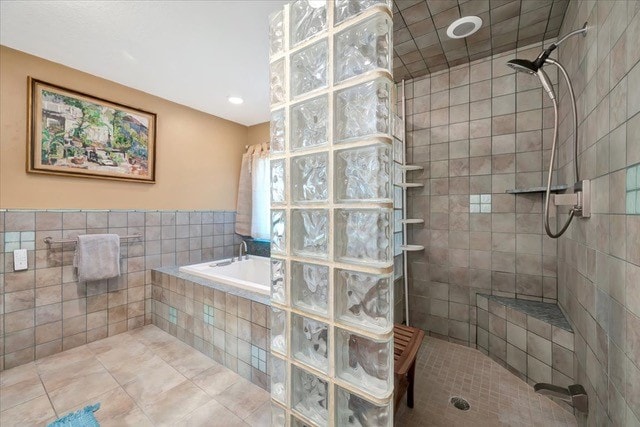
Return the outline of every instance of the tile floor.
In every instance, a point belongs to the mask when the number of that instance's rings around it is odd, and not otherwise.
[[[102,405],[95,415],[102,426],[268,426],[270,421],[269,396],[267,392],[154,326],[141,328],[67,351],[0,373],[0,426],[44,425],[58,417],[98,401]],[[404,403],[396,417],[396,425],[404,427],[423,426],[576,426],[574,416],[546,397],[535,394],[532,388],[477,350],[427,337],[419,353],[416,371],[415,408],[410,410]],[[462,396],[472,405],[469,411],[458,411],[448,403],[451,396]]]
[[[0,373],[0,426],[44,425],[60,416],[100,401],[101,407],[95,414],[101,426],[163,426],[268,426],[270,422],[270,404],[267,392],[154,326],[150,325],[70,350]]]
[[[418,356],[416,371],[415,401],[413,409],[407,409],[405,399],[396,417],[396,425],[404,427],[431,426],[539,426],[543,427],[556,426],[573,426],[577,425],[573,415],[551,400],[535,393],[531,387],[498,364],[477,350],[430,337],[426,337]],[[468,411],[460,411],[448,403],[452,396],[462,396],[472,405]]]

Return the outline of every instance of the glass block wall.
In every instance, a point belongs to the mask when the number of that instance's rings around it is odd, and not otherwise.
[[[391,426],[393,422],[393,296],[394,232],[392,113],[392,18],[390,0],[296,0],[270,17],[270,41],[272,222],[271,359],[272,424],[295,426]]]

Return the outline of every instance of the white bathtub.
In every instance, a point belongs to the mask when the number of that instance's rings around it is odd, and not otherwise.
[[[180,272],[190,274],[217,282],[266,295],[270,294],[270,258],[250,255],[248,260],[236,261],[228,265],[215,266],[231,260],[221,260],[185,266],[179,268]]]

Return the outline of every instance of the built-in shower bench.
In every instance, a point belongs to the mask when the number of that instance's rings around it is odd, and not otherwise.
[[[530,384],[542,382],[565,386],[573,384],[573,361],[574,339],[572,327],[557,304],[483,294],[477,294],[476,299],[476,340],[477,348]]]

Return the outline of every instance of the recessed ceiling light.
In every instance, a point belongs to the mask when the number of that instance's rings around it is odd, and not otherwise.
[[[240,97],[231,96],[227,98],[230,103],[238,105],[243,103],[245,101]]]
[[[321,8],[325,6],[326,2],[325,0],[308,0],[309,6],[311,6],[313,8]]]
[[[447,36],[453,39],[458,39],[467,37],[479,30],[482,25],[482,19],[477,16],[465,16],[454,21],[447,29]]]

